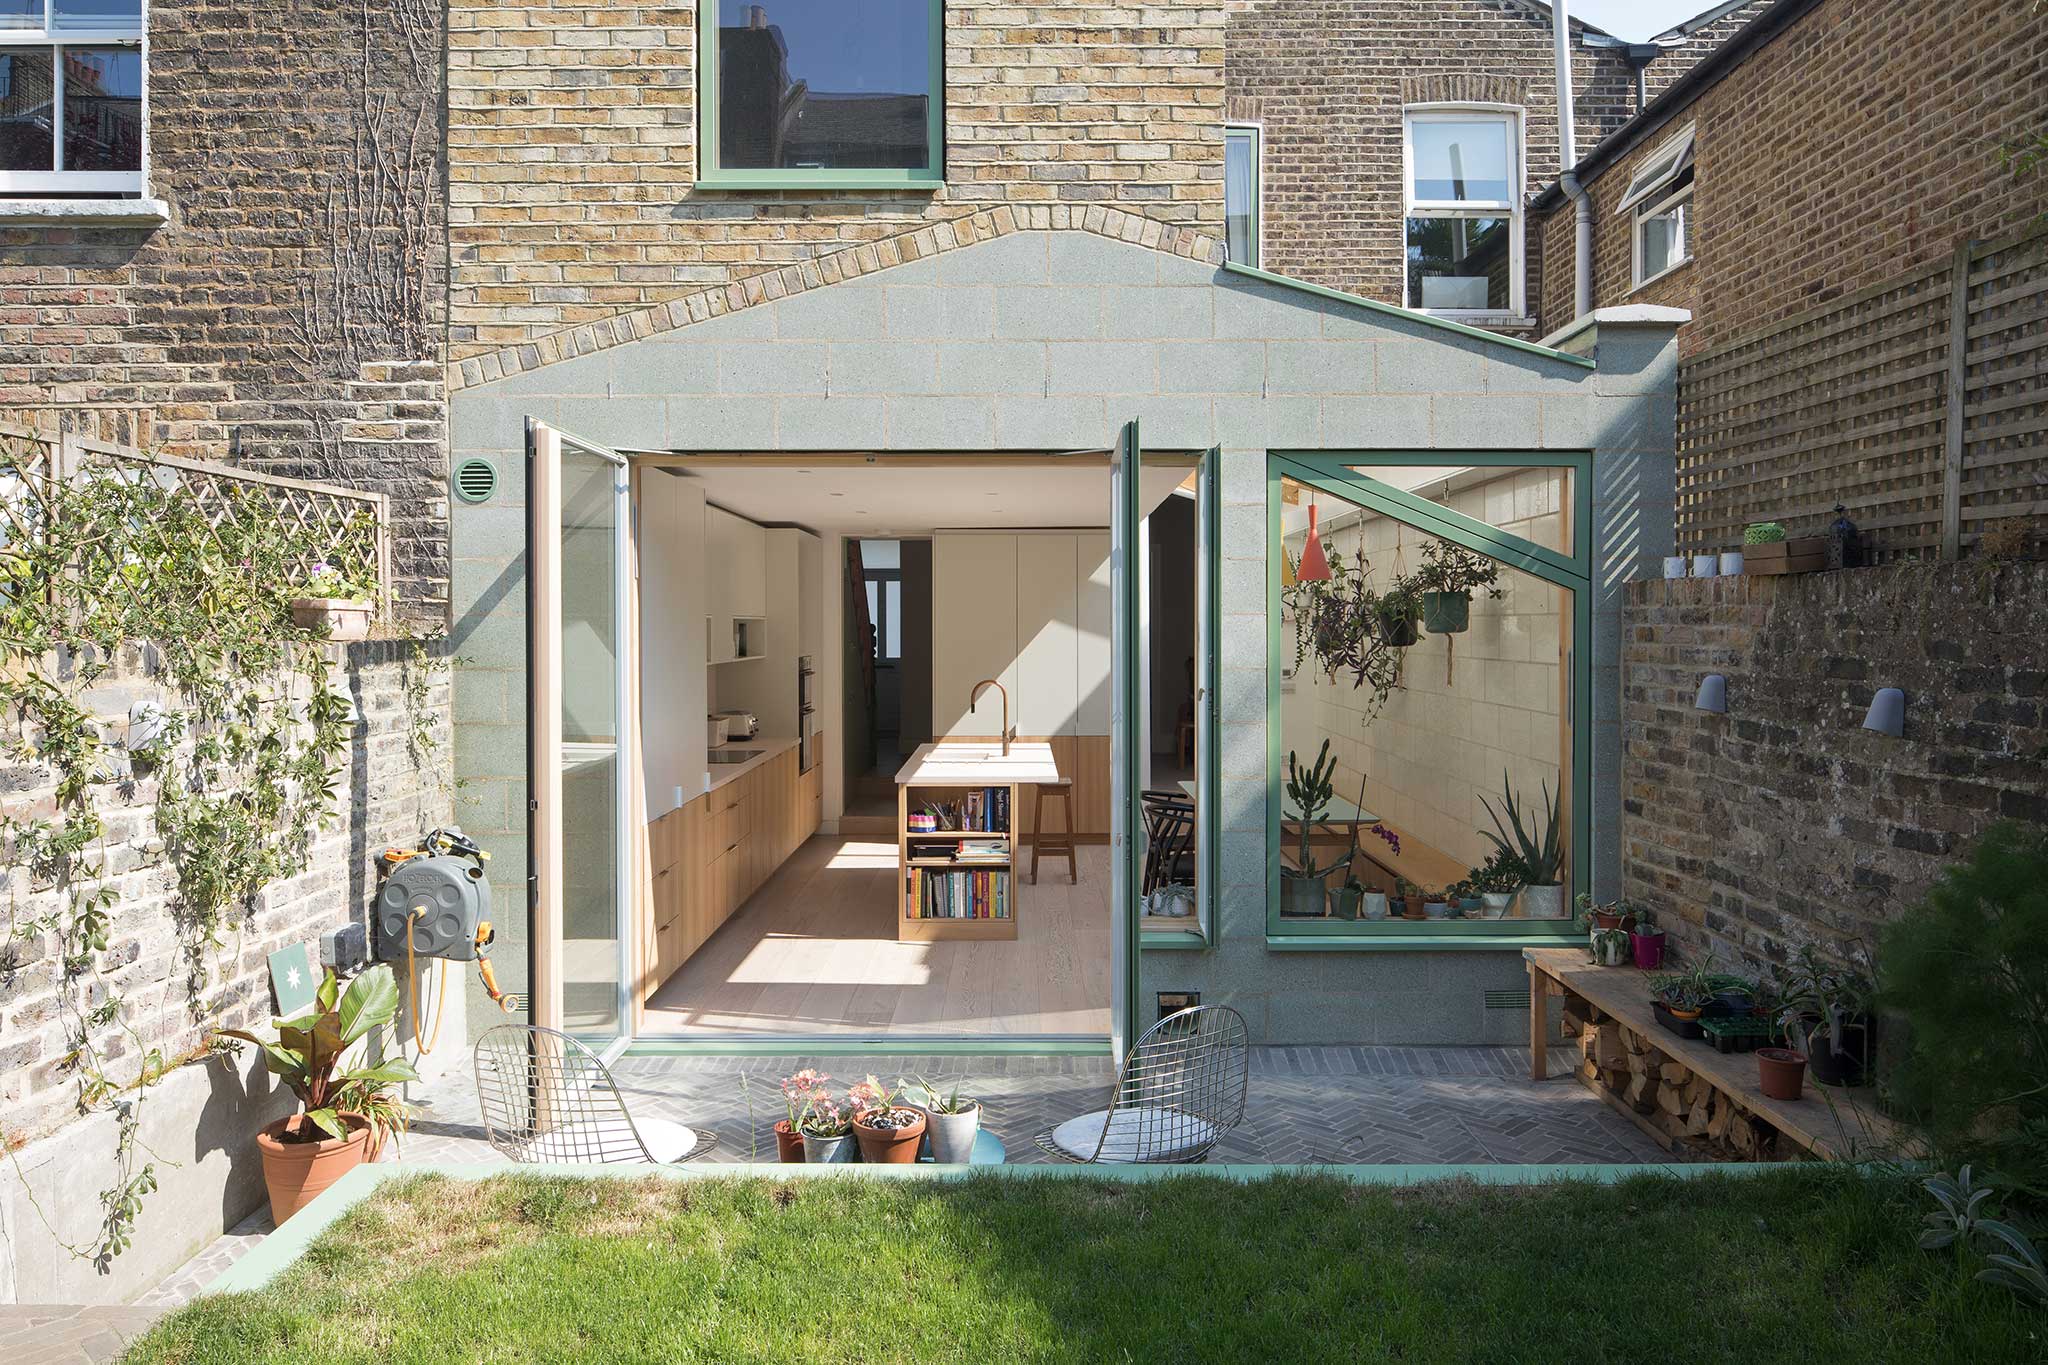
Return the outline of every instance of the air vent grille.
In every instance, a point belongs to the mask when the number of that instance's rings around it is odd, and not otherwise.
[[[1530,1000],[1528,989],[1526,987],[1517,989],[1492,990],[1484,992],[1485,1008],[1490,1009],[1508,1009],[1525,1011],[1529,1008]]]
[[[464,502],[475,504],[485,502],[497,490],[498,472],[496,466],[487,459],[474,457],[465,460],[456,468],[454,481],[457,494]]]

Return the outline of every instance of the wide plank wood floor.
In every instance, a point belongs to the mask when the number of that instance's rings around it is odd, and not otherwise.
[[[644,1024],[648,1034],[739,1035],[822,1034],[961,1036],[1050,1035],[1106,1036],[1109,1031],[1110,965],[1107,846],[1081,845],[1078,883],[1067,882],[1064,860],[1048,861],[1041,885],[1017,878],[1018,941],[899,943],[894,938],[896,847],[891,836],[820,835],[806,842],[649,1001]]]

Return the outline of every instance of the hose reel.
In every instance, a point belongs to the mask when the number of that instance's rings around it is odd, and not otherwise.
[[[434,1025],[428,1037],[421,1037],[417,1003],[417,961],[425,957],[450,962],[476,961],[484,991],[508,1014],[517,1007],[512,998],[498,989],[488,955],[495,933],[490,917],[490,890],[484,867],[489,855],[455,826],[433,829],[418,849],[387,848],[381,856],[387,874],[375,905],[379,959],[405,963],[412,1003],[414,1039],[422,1052],[428,1052],[438,1037],[441,1007],[445,1002],[446,965],[442,970],[444,989],[437,1001]]]

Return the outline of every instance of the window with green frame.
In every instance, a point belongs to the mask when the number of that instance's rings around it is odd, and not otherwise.
[[[1274,947],[1505,948],[1572,935],[1571,904],[1589,869],[1590,635],[1588,483],[1582,455],[1550,455],[1335,454],[1274,455],[1269,465],[1269,941]]]
[[[1227,259],[1235,263],[1257,268],[1260,262],[1261,130],[1257,125],[1226,125],[1225,132],[1225,234]]]
[[[943,180],[943,0],[708,0],[700,6],[700,186],[715,188],[915,188]]]

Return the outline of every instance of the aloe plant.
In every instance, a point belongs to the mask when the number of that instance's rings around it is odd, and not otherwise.
[[[1557,885],[1563,855],[1558,796],[1550,792],[1546,783],[1542,784],[1548,813],[1541,831],[1524,825],[1522,811],[1510,786],[1508,776],[1504,769],[1503,790],[1506,822],[1485,796],[1480,798],[1494,823],[1494,831],[1479,830],[1502,854],[1519,859],[1529,886]]]

